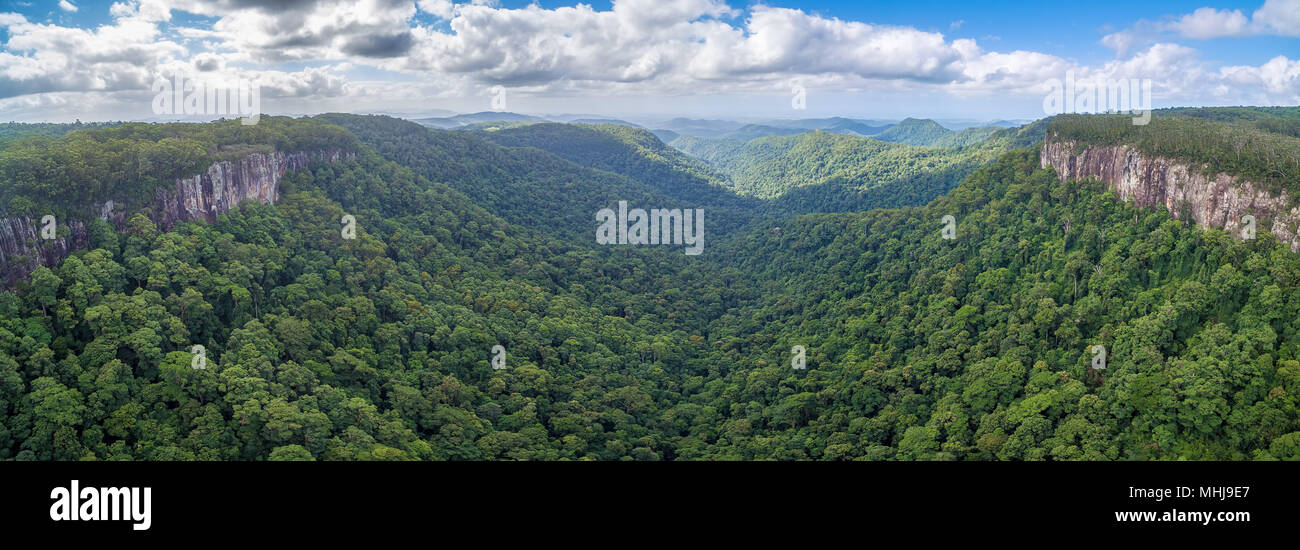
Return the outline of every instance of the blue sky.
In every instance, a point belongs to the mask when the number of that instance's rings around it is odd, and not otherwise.
[[[572,2],[502,0],[475,5],[438,0],[366,0],[363,10],[346,0],[282,2],[278,9],[239,6],[253,3],[228,0],[19,1],[0,9],[0,119],[149,118],[150,85],[163,73],[187,72],[192,77],[259,81],[268,111],[296,113],[342,110],[397,112],[485,110],[496,85],[505,89],[513,111],[643,116],[783,117],[837,115],[883,118],[910,116],[985,119],[1042,117],[1041,99],[1047,82],[1071,72],[1097,78],[1141,78],[1155,81],[1155,106],[1300,103],[1300,0],[1192,2],[1100,0],[1077,4],[1018,1],[987,3],[927,0],[879,2],[770,0],[760,3],[717,0],[629,0],[586,2],[590,9],[566,10]],[[807,111],[789,113],[789,97],[795,85],[807,90]]]

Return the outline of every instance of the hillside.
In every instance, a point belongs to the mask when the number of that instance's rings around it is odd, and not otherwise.
[[[107,128],[119,125],[119,122],[83,123],[79,122],[70,124],[64,123],[21,123],[12,122],[8,123],[0,123],[0,149],[18,140],[35,137],[58,138],[70,132],[85,129]]]
[[[873,139],[814,131],[791,136],[762,138],[746,142],[683,137],[673,141],[672,145],[710,164],[729,176],[731,185],[741,195],[778,200],[773,203],[773,211],[796,212],[835,212],[923,204],[952,188],[966,175],[995,157],[999,146],[961,149],[941,149],[889,143]]]
[[[1294,228],[1300,223],[1297,181],[1294,175],[1300,153],[1300,139],[1263,128],[1287,128],[1292,122],[1300,121],[1300,111],[1261,111],[1230,108],[1221,112],[1209,109],[1157,111],[1148,127],[1137,128],[1116,117],[1065,117],[1053,119],[1048,126],[1042,153],[1043,165],[1053,167],[1062,178],[1097,178],[1122,198],[1141,207],[1160,207],[1174,218],[1206,228],[1215,227],[1241,237],[1250,231],[1267,231],[1296,251],[1300,251],[1300,238]]]
[[[821,132],[720,144],[736,172],[755,176],[738,197],[708,167],[667,147],[648,131],[623,126],[537,124],[493,131],[443,131],[388,117],[335,114],[296,121],[332,137],[348,136],[356,154],[286,170],[273,201],[247,202],[210,219],[184,220],[167,229],[140,214],[120,228],[99,223],[87,245],[0,298],[0,460],[1177,460],[1300,459],[1300,258],[1267,232],[1248,242],[1179,222],[1166,212],[1121,201],[1102,181],[1060,178],[1033,146],[1004,151],[1056,122],[994,132],[984,146],[940,150]],[[678,247],[596,245],[592,213],[616,200],[663,207],[704,207],[728,230],[712,230],[705,254],[686,257]],[[267,145],[264,135],[224,136],[216,125],[133,127],[114,135],[117,150],[148,150],[169,128],[180,145],[221,145],[192,164]],[[802,213],[790,200],[823,190],[857,190],[890,190],[872,201],[911,201],[888,208]],[[103,174],[118,164],[90,164],[107,197],[140,184]],[[1061,131],[1096,131],[1102,144],[1111,126],[1065,120]],[[34,156],[0,157],[0,175],[17,174]],[[32,138],[3,151],[42,151],[49,138]],[[101,137],[96,130],[65,135],[68,147]],[[1106,369],[1091,369],[1094,344],[1107,347]],[[791,348],[806,347],[806,370],[791,369]],[[356,216],[355,240],[339,230],[343,214]],[[19,197],[17,180],[2,179],[0,192]],[[1150,138],[1183,127],[1153,122]],[[504,368],[493,368],[496,345],[508,350]],[[955,217],[954,239],[942,238],[947,215]]]
[[[209,224],[185,222],[166,232],[138,216],[127,230],[96,233],[91,251],[80,251],[53,269],[40,268],[18,294],[0,293],[0,458],[27,460],[305,460],[672,458],[671,450],[638,434],[650,434],[649,402],[676,402],[682,373],[668,375],[662,367],[679,359],[680,339],[736,301],[738,292],[706,286],[703,274],[692,274],[681,251],[614,252],[587,245],[585,251],[507,222],[477,206],[465,195],[364,150],[356,159],[289,174],[276,204],[246,204]],[[649,263],[671,273],[676,293],[663,294],[662,281],[626,278]],[[510,349],[510,370],[494,371],[483,354],[499,342]],[[345,212],[357,216],[356,240],[341,239],[338,221]],[[356,117],[352,123],[402,126],[391,118]],[[711,285],[737,276],[717,271]]]
[[[1057,180],[1031,150],[1004,154],[994,165],[977,171],[950,194],[925,207],[794,218],[776,235],[754,237],[725,252],[746,271],[779,291],[727,318],[726,323],[747,326],[728,339],[733,357],[769,356],[777,363],[736,372],[711,395],[761,402],[782,387],[779,405],[747,419],[755,431],[789,443],[739,447],[736,457],[861,457],[909,460],[997,459],[1006,460],[1220,459],[1295,458],[1300,437],[1294,387],[1300,383],[1300,363],[1294,353],[1300,260],[1269,237],[1242,244],[1217,231],[1204,232],[1116,200],[1100,184]],[[809,376],[781,375],[780,353],[796,343],[808,346]],[[720,389],[765,375],[771,382],[735,396]],[[1091,345],[1106,345],[1109,360],[1105,371],[1090,370]],[[941,239],[942,215],[956,216],[956,240]],[[816,440],[810,451],[792,444]],[[758,342],[744,334],[773,335]]]
[[[203,124],[168,123],[162,124],[128,123],[109,128],[77,131],[52,139],[41,137],[16,141],[0,151],[0,212],[15,215],[56,213],[60,217],[96,212],[107,201],[132,204],[150,201],[159,189],[171,187],[177,179],[202,173],[215,162],[240,159],[251,153],[351,150],[357,147],[356,137],[341,129],[309,120],[280,117],[264,117],[258,125],[246,126],[235,120]]]
[[[979,145],[1005,129],[998,126],[980,126],[978,127],[973,127],[946,134],[928,143],[929,146],[944,148],[952,148]]]
[[[1077,142],[1081,145],[1130,145],[1151,156],[1178,159],[1190,163],[1206,174],[1226,173],[1262,184],[1274,193],[1287,192],[1294,196],[1300,193],[1300,138],[1259,128],[1258,123],[1273,120],[1279,127],[1300,119],[1300,114],[1294,118],[1267,118],[1244,123],[1223,122],[1199,116],[1183,116],[1156,112],[1148,125],[1133,125],[1126,116],[1055,116],[1046,131],[1056,140]]]
[[[937,141],[950,135],[952,131],[940,125],[932,120],[908,118],[871,137],[878,140],[913,145],[926,146],[935,145]]]
[[[580,126],[539,124],[492,132],[439,131],[397,119],[351,115],[323,115],[320,119],[345,127],[389,160],[410,168],[419,176],[449,185],[498,217],[515,224],[575,242],[589,243],[592,238],[594,212],[615,206],[620,200],[650,208],[710,208],[710,218],[721,233],[744,224],[751,214],[731,203],[736,198],[695,171],[696,167],[675,165],[663,158],[634,158],[635,145]],[[545,135],[549,132],[559,132],[594,143],[619,153],[606,156],[610,163],[639,162],[641,167],[666,178],[630,178],[608,163],[587,167],[540,147],[552,147],[568,151],[575,160],[591,157],[582,149]],[[706,203],[685,195],[689,192],[700,192],[719,201]],[[627,127],[608,127],[623,129],[645,139],[658,140],[645,131]],[[491,141],[500,133],[509,145],[503,146]],[[520,142],[525,135],[537,138],[531,145]],[[688,161],[674,152],[667,153]]]

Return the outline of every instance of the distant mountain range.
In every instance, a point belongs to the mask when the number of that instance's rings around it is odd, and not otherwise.
[[[743,121],[719,119],[696,119],[681,117],[664,120],[636,123],[621,119],[579,114],[537,116],[508,112],[487,111],[453,116],[413,119],[419,124],[440,129],[475,130],[494,130],[542,122],[556,122],[586,124],[609,124],[648,129],[665,143],[670,143],[682,136],[698,138],[746,141],[767,137],[793,135],[815,130],[836,134],[870,138],[882,141],[924,146],[959,147],[980,143],[1000,129],[1021,126],[1018,122],[1001,120],[985,123],[974,123],[970,121],[949,121],[945,124],[931,119],[908,118],[901,121],[858,119],[841,117],[798,119],[773,119],[754,121]]]
[[[414,119],[414,121],[422,125],[440,129],[454,129],[486,122],[527,122],[531,121],[540,122],[548,120],[540,117],[515,113],[487,111],[483,112],[445,117]]]

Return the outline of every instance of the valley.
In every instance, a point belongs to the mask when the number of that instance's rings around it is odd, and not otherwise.
[[[1299,257],[1290,251],[1291,203],[1191,202],[1188,217],[1152,187],[1151,170],[1094,169],[1074,161],[1123,145],[1153,162],[1189,167],[1159,175],[1160,189],[1181,189],[1205,170],[1221,188],[1294,195],[1286,152],[1297,144],[1292,110],[1157,110],[1151,127],[1126,136],[1102,117],[1057,117],[1014,128],[960,130],[924,146],[814,129],[783,135],[662,138],[630,125],[522,121],[509,127],[440,129],[390,117],[337,114],[188,125],[126,124],[68,131],[38,127],[0,149],[0,196],[7,221],[57,217],[60,241],[48,242],[26,233],[7,237],[3,267],[11,289],[0,294],[0,459],[35,460],[1247,460],[1300,458]],[[690,257],[678,246],[605,246],[596,240],[597,213],[625,202],[630,208],[707,209],[708,247]],[[1257,238],[1241,239],[1233,222],[1249,211],[1260,220]],[[1092,369],[1092,345],[1109,349],[1107,369]],[[1193,124],[1203,141],[1164,139]],[[206,348],[206,368],[191,368],[193,345]],[[356,220],[355,240],[339,234],[344,214]],[[956,219],[956,239],[942,239],[943,217]],[[300,158],[270,166],[248,163],[258,158]],[[1240,144],[1228,163],[1217,143]],[[509,353],[502,369],[493,362],[497,345]],[[806,368],[790,367],[797,346]]]

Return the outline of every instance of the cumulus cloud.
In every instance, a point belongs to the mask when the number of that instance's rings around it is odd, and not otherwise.
[[[1262,90],[1266,93],[1285,97],[1289,95],[1291,104],[1300,103],[1300,60],[1290,60],[1284,56],[1277,56],[1259,67],[1243,66],[1231,66],[1220,69],[1219,75],[1225,83],[1230,83],[1248,90]]]
[[[59,0],[58,6],[63,10],[69,12],[77,12],[79,8],[67,0]]]
[[[1135,32],[1130,30],[1126,30],[1108,34],[1102,38],[1101,43],[1105,46],[1115,51],[1117,56],[1123,56],[1141,41],[1141,40]]]
[[[258,63],[271,64],[289,61],[308,61],[326,59],[344,59],[350,56],[369,57],[390,57],[403,54],[411,41],[407,31],[417,7],[409,0],[300,0],[174,0],[168,5],[172,9],[217,18],[210,28],[178,28],[183,36],[213,41],[240,57]]]
[[[1265,0],[1267,1],[1248,18],[1241,10],[1219,10],[1208,7],[1202,7],[1171,22],[1163,24],[1161,28],[1187,38],[1198,39],[1207,39],[1272,34],[1286,36],[1300,36],[1300,0]]]
[[[1300,36],[1300,0],[1266,0],[1263,5],[1248,16],[1240,9],[1217,9],[1210,7],[1201,7],[1190,13],[1170,16],[1158,21],[1139,20],[1127,29],[1105,35],[1101,40],[1101,44],[1115,51],[1117,56],[1122,56],[1140,46],[1149,45],[1170,37],[1178,37],[1199,40],[1272,35],[1281,36]]]
[[[1196,10],[1191,14],[1183,16],[1176,21],[1168,24],[1167,28],[1189,38],[1202,39],[1237,36],[1243,36],[1257,32],[1252,27],[1249,20],[1240,10],[1217,10],[1213,8],[1205,7]]]
[[[10,36],[4,50],[0,52],[0,98],[35,93],[70,91],[113,91],[135,89],[149,84],[151,66],[187,53],[184,47],[161,37],[156,24],[129,16],[116,18],[114,24],[101,26],[92,30],[29,22],[24,17],[1,17]]]
[[[1253,22],[1266,32],[1283,36],[1300,37],[1300,0],[1267,0],[1264,5],[1253,14]]]
[[[1249,17],[1239,10],[1198,9],[1191,14],[1108,34],[1101,42],[1116,51],[1115,61],[1092,67],[1039,51],[991,51],[973,39],[952,39],[939,32],[841,19],[758,3],[738,10],[723,0],[614,0],[609,9],[599,10],[588,4],[549,8],[534,4],[508,10],[489,0],[122,0],[110,6],[111,23],[88,29],[32,22],[20,15],[0,13],[0,24],[10,37],[0,52],[0,110],[54,108],[81,94],[135,98],[163,73],[215,79],[259,79],[268,98],[315,100],[298,108],[303,112],[318,110],[306,105],[340,105],[480,94],[490,86],[503,85],[524,93],[600,97],[634,94],[649,96],[772,92],[789,89],[793,81],[820,90],[1001,96],[1039,94],[1048,81],[1071,71],[1083,75],[1154,79],[1165,96],[1272,103],[1297,100],[1297,62],[1281,55],[1258,66],[1209,67],[1195,49],[1150,39],[1150,31],[1196,38],[1300,32],[1300,0],[1269,0]],[[179,18],[173,23],[174,11],[206,16]]]

